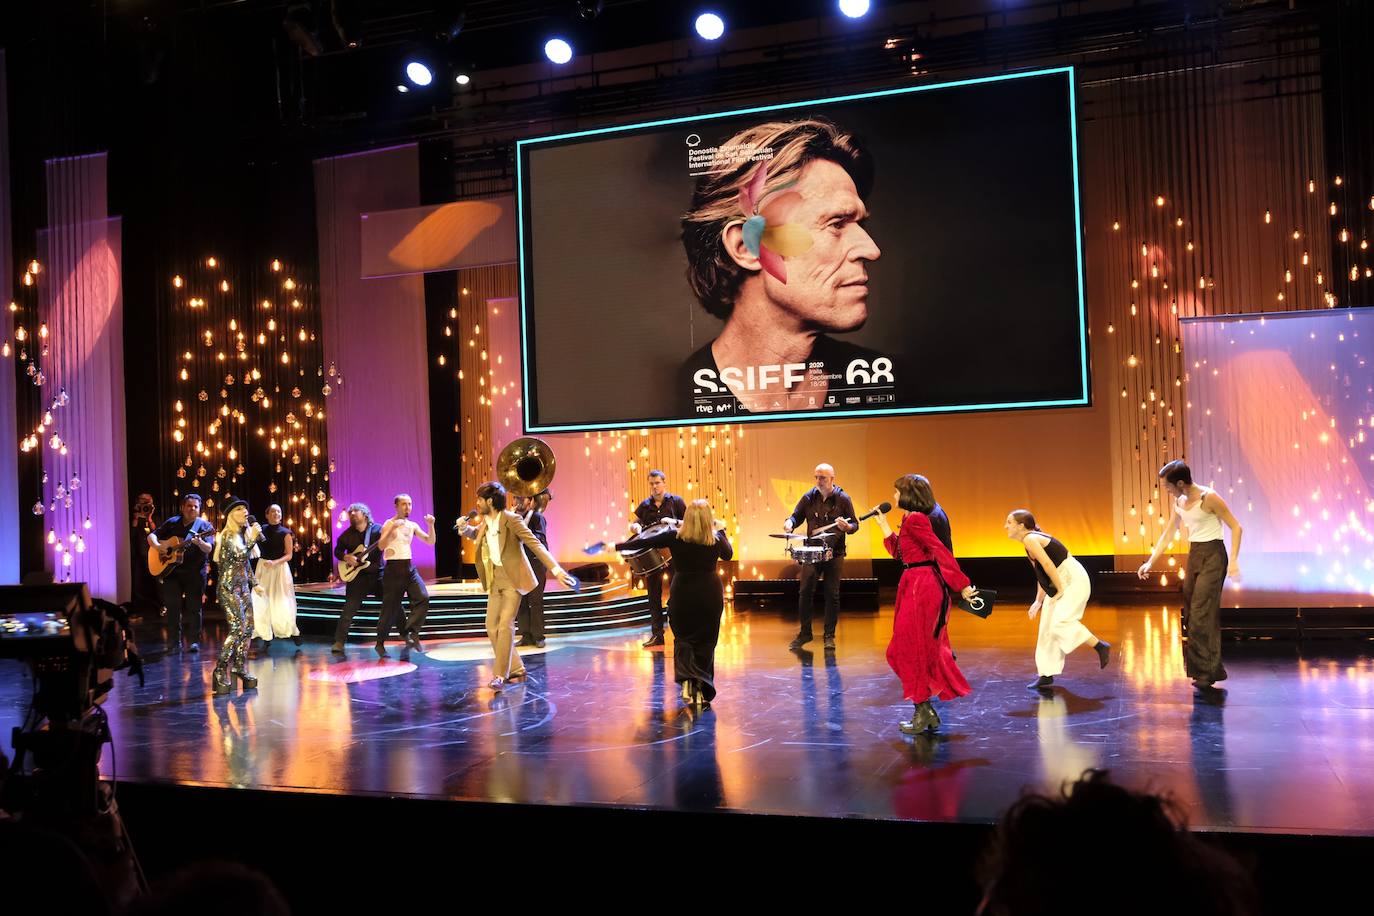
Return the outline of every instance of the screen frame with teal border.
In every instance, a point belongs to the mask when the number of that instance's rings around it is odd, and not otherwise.
[[[905,87],[877,90],[814,99],[632,123],[523,139],[516,141],[516,179],[521,372],[523,396],[522,413],[525,432],[577,432],[702,425],[699,419],[686,418],[612,421],[585,423],[536,423],[531,414],[532,407],[529,348],[527,296],[526,219],[525,193],[527,152],[536,146],[570,140],[771,112],[791,110],[951,88],[1059,74],[1065,75],[1068,90],[1074,219],[1081,393],[1076,398],[915,407],[866,408],[732,415],[729,424],[863,417],[879,417],[1092,406],[1085,289],[1081,189],[1078,142],[1075,67],[1064,66]]]

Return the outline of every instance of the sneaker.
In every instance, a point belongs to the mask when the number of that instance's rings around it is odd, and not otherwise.
[[[823,642],[824,649],[829,650],[834,650],[836,647],[836,640],[835,636],[831,635],[829,636],[825,636]]]

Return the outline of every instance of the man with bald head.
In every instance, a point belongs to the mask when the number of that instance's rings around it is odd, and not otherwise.
[[[808,537],[819,529],[830,527],[830,532],[823,542],[832,548],[833,558],[822,563],[800,565],[799,632],[788,647],[795,651],[813,639],[811,626],[814,596],[818,580],[823,580],[825,589],[824,649],[834,650],[845,547],[845,534],[857,530],[856,515],[851,498],[834,484],[835,472],[831,464],[821,463],[815,467],[814,476],[817,485],[802,496],[791,515],[783,524],[784,530],[789,533],[805,519]]]

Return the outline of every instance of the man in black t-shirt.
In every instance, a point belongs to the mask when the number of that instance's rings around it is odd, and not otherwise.
[[[636,521],[629,526],[633,535],[641,531],[666,519],[681,521],[685,516],[686,506],[682,498],[666,491],[666,476],[662,470],[649,470],[647,477],[651,494],[639,504],[634,511]],[[664,615],[662,597],[664,575],[671,581],[672,570],[671,561],[666,569],[650,573],[644,580],[651,613],[651,636],[643,645],[646,649],[664,646]]]
[[[148,535],[147,542],[151,547],[164,548],[163,542],[175,536],[185,545],[180,560],[160,577],[160,596],[167,613],[169,648],[173,643],[179,651],[185,640],[189,640],[188,651],[198,652],[203,626],[203,602],[206,583],[208,558],[213,546],[212,537],[213,527],[200,516],[202,502],[199,494],[189,493],[182,497],[179,516],[169,518]]]
[[[799,632],[788,647],[795,651],[813,639],[811,625],[815,590],[818,581],[823,580],[825,589],[824,649],[834,650],[846,541],[845,534],[858,529],[852,499],[840,488],[834,485],[834,468],[824,462],[815,468],[814,477],[817,485],[802,496],[791,515],[783,523],[784,531],[789,533],[805,520],[809,537],[819,529],[830,528],[823,542],[833,550],[832,558],[822,563],[800,565],[799,584]]]

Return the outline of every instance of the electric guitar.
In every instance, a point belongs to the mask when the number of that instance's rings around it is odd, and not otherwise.
[[[355,578],[365,569],[371,566],[372,562],[368,555],[378,548],[380,538],[369,545],[360,545],[348,554],[337,565],[337,571],[340,579],[346,583],[350,582]],[[350,557],[354,559],[355,563],[347,562]]]
[[[150,574],[159,582],[163,581],[182,560],[186,550],[191,547],[193,541],[212,541],[216,532],[212,529],[184,540],[174,537],[161,541],[158,547],[150,546],[148,550],[148,566]]]

